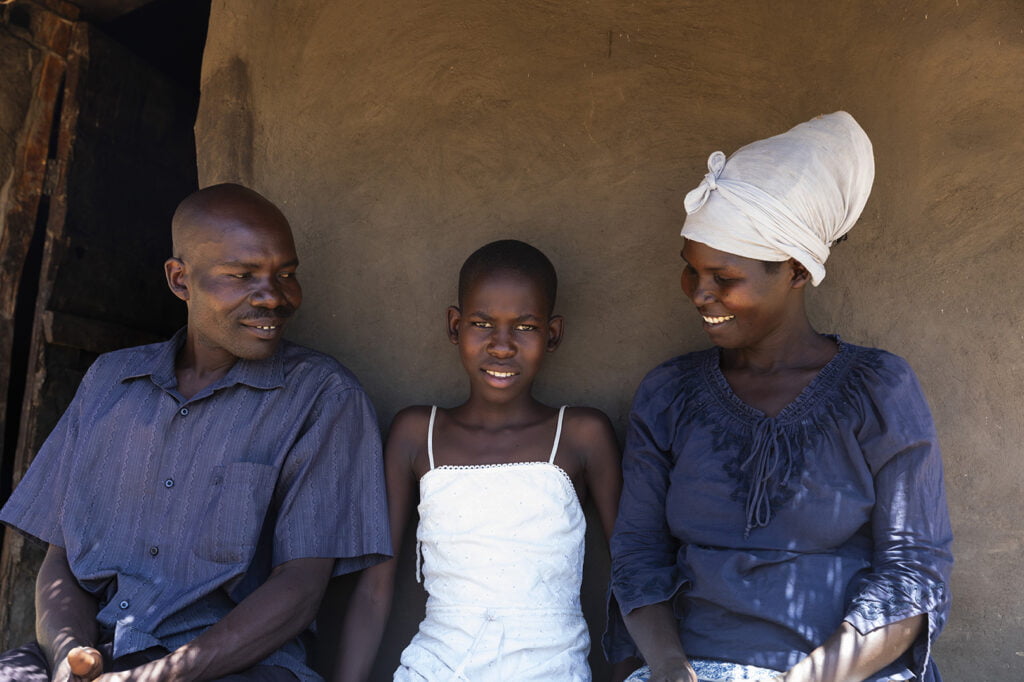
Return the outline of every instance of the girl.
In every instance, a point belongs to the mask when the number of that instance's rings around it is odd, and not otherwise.
[[[428,593],[425,619],[401,658],[394,680],[555,680],[566,681],[589,680],[587,627],[580,608],[585,522],[581,504],[591,495],[607,538],[614,522],[621,485],[619,455],[614,433],[605,415],[592,408],[554,408],[536,401],[531,390],[545,355],[557,349],[563,333],[563,318],[553,314],[557,280],[552,264],[538,249],[517,240],[503,240],[486,245],[471,255],[460,270],[458,304],[448,309],[448,337],[457,348],[469,381],[468,401],[454,408],[415,406],[401,411],[394,420],[384,452],[394,547],[400,547],[405,523],[418,485],[417,565]],[[338,680],[364,680],[368,676],[390,610],[397,558],[366,570],[359,580],[342,632],[343,651]]]

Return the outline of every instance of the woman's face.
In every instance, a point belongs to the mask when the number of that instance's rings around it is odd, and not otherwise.
[[[765,340],[783,334],[796,313],[802,314],[798,291],[809,281],[806,271],[792,260],[768,267],[761,261],[716,250],[702,243],[688,240],[680,253],[685,263],[681,278],[681,289],[695,305],[703,320],[703,328],[716,346],[730,349],[755,347]]]

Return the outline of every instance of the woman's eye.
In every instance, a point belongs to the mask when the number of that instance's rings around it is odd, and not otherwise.
[[[714,274],[714,281],[718,284],[727,286],[735,283],[737,280],[733,278],[728,278],[718,274]]]

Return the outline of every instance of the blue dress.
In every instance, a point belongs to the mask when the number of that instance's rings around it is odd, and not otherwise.
[[[904,360],[886,352],[836,341],[840,350],[803,392],[775,417],[768,417],[735,396],[720,369],[717,347],[675,358],[652,370],[639,387],[631,413],[623,465],[624,489],[612,544],[612,591],[622,611],[671,600],[680,622],[680,638],[688,655],[785,671],[826,639],[845,620],[863,633],[915,615],[927,614],[927,629],[908,652],[870,680],[940,679],[929,652],[948,615],[952,536],[947,512],[940,454],[930,412],[914,374]],[[605,643],[610,656],[621,659],[629,645],[612,627]]]

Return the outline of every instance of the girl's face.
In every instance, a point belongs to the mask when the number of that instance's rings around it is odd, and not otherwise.
[[[540,284],[527,276],[513,271],[498,271],[477,277],[464,296],[461,308],[453,306],[448,311],[448,331],[450,340],[458,345],[461,361],[470,379],[472,389],[496,398],[517,396],[523,391],[529,392],[546,353],[555,350],[561,338],[562,317],[550,315],[550,304]]]
[[[719,251],[699,242],[687,241],[681,253],[685,264],[681,278],[681,289],[695,305],[703,320],[703,327],[713,344],[723,348],[751,348],[785,328],[798,308],[799,301],[796,290],[802,288],[809,279],[805,270],[792,260],[783,262],[770,271],[761,261]]]

